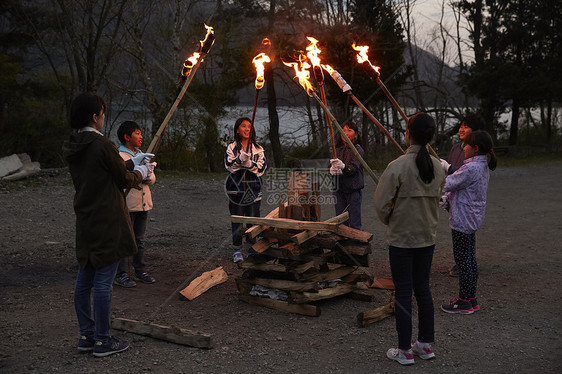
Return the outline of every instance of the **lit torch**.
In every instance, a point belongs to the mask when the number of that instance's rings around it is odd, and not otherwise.
[[[200,41],[200,47],[198,52],[194,52],[191,57],[185,60],[181,73],[182,77],[183,85],[173,104],[151,142],[147,150],[147,153],[156,153],[161,143],[162,135],[164,132],[171,117],[177,108],[199,66],[207,54],[214,43],[215,39],[213,28],[204,24],[207,31],[205,38]]]
[[[252,129],[254,126],[254,121],[257,107],[259,92],[263,88],[265,79],[264,76],[265,72],[265,68],[264,64],[272,61],[266,53],[261,53],[253,58],[252,62],[255,66],[256,70],[256,77],[255,84],[256,92],[254,105],[252,117]]]
[[[408,122],[408,118],[387,88],[384,84],[380,79],[380,67],[374,65],[370,62],[367,54],[369,47],[367,46],[357,46],[354,42],[351,47],[357,51],[357,61],[364,66],[364,71],[368,74],[371,79],[375,79],[377,83],[391,102],[405,122],[407,127]],[[439,158],[433,149],[428,145],[429,152],[435,157]]]
[[[311,43],[306,49],[308,58],[311,62],[315,78],[318,84],[320,90],[322,102],[326,105],[327,104],[324,86],[324,77],[319,57],[317,56],[322,52],[317,46],[318,40],[312,37],[306,37]],[[333,130],[329,115],[325,111],[326,121],[329,132],[332,155],[333,159],[337,158]]]
[[[375,182],[378,183],[378,178],[361,156],[354,145],[345,133],[336,119],[315,92],[314,88],[309,80],[310,78],[310,73],[308,70],[311,66],[309,63],[300,61],[299,63],[293,62],[289,63],[283,62],[285,65],[293,68],[300,84],[309,96],[313,97],[322,107],[327,115],[328,115],[350,148]]]
[[[338,72],[329,65],[321,65],[330,75],[336,82],[343,92],[348,94],[352,99],[371,120],[385,135],[394,146],[395,146],[403,155],[404,151],[400,145],[392,136],[388,131],[360,101],[353,95],[351,87]]]

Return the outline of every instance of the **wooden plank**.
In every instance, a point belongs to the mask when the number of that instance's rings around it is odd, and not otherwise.
[[[262,238],[252,245],[252,249],[256,252],[258,253],[262,253],[268,249],[270,247],[273,240],[268,239],[266,238]]]
[[[339,246],[336,246],[345,252],[350,253],[348,254],[356,255],[360,256],[369,254],[372,252],[370,243],[359,242],[350,240],[342,240],[338,242]],[[319,238],[314,238],[317,239]]]
[[[263,225],[254,225],[247,230],[245,234],[248,238],[253,238],[257,237],[260,233],[269,228],[269,226]],[[265,218],[278,218],[283,216],[280,216],[280,210],[279,206],[278,206],[265,216]],[[284,203],[284,206],[287,206],[287,203]],[[280,205],[283,204],[282,202]]]
[[[231,217],[231,221],[237,223],[260,225],[267,225],[273,227],[288,229],[301,230],[330,231],[335,233],[338,229],[339,223],[327,222],[317,222],[305,221],[283,218],[272,218],[252,217],[233,215]]]
[[[338,235],[348,238],[358,240],[362,242],[368,242],[373,239],[372,238],[374,234],[363,231],[351,228],[343,224],[338,226],[337,230],[334,232]]]
[[[308,230],[310,231],[305,231],[295,235],[292,237],[292,241],[297,244],[301,244],[310,239],[314,237],[320,233],[319,231],[314,231]],[[323,222],[332,223],[340,223],[344,222],[349,219],[349,214],[347,211],[339,215],[328,219]]]
[[[285,291],[294,291],[301,292],[308,291],[312,292],[318,290],[317,282],[299,282],[295,281],[274,279],[266,278],[247,278],[250,283],[258,285],[272,289],[277,289]]]
[[[150,337],[175,343],[200,348],[208,349],[212,348],[211,335],[209,334],[201,333],[173,326],[166,326],[122,318],[113,318],[111,321],[111,326],[112,328]]]
[[[343,266],[324,272],[307,275],[304,276],[304,280],[309,281],[318,281],[316,282],[325,281],[329,281],[342,278],[351,273],[355,270],[355,267]]]
[[[394,301],[391,301],[390,303],[380,307],[363,312],[359,313],[357,316],[357,321],[360,327],[364,327],[381,320],[394,314]]]
[[[378,288],[383,289],[394,290],[395,288],[392,278],[374,277],[373,281],[368,284],[370,288]]]
[[[270,271],[283,273],[287,273],[287,267],[282,264],[273,264],[267,263],[255,264],[248,261],[238,262],[238,267],[242,269],[248,270],[252,270],[268,272]]]
[[[259,297],[246,295],[239,295],[239,299],[246,302],[250,304],[257,305],[290,313],[316,317],[320,315],[321,312],[319,307],[313,305],[293,304],[289,304],[288,302],[266,298]]]
[[[205,272],[203,274],[192,281],[190,283],[187,287],[180,291],[180,294],[190,301],[197,297],[211,288],[226,281],[228,277],[222,266],[211,271]]]
[[[316,293],[310,292],[290,292],[290,302],[293,303],[300,304],[322,300],[331,298],[343,295],[351,292],[356,289],[356,285],[347,283],[343,283],[336,286],[330,288],[320,289]]]

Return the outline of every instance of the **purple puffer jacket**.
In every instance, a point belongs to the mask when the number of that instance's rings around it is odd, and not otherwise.
[[[487,189],[489,181],[489,172],[486,155],[477,155],[464,161],[463,165],[454,173],[446,177],[446,182],[442,192],[447,194],[450,205],[449,220],[449,225],[451,229],[468,234],[476,232],[483,222],[485,214]]]

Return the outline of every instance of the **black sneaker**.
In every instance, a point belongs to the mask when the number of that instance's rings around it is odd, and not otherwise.
[[[136,283],[132,280],[129,277],[127,273],[123,273],[123,274],[117,276],[114,281],[114,284],[117,285],[127,288],[131,288],[136,286]]]
[[[93,337],[92,336],[88,337],[88,336],[81,335],[79,339],[78,340],[77,349],[80,351],[92,351],[94,347],[95,342]]]
[[[468,300],[458,298],[454,298],[449,304],[441,304],[441,308],[444,312],[458,314],[472,314],[473,310],[471,302]]]
[[[155,279],[146,272],[144,272],[144,273],[136,275],[135,276],[134,280],[137,281],[139,281],[143,283],[150,284],[155,283]]]
[[[105,343],[100,341],[96,341],[93,349],[93,355],[96,357],[103,357],[117,353],[121,352],[129,348],[130,344],[128,341],[122,340],[114,336],[110,336],[109,340]]]
[[[479,304],[478,303],[478,299],[476,298],[470,298],[469,301],[470,301],[474,312],[476,312],[480,310]]]

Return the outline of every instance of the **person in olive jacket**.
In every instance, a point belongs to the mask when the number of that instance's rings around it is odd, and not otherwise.
[[[123,351],[129,347],[128,342],[110,335],[110,325],[112,286],[119,260],[136,252],[136,245],[130,219],[124,197],[124,189],[137,186],[153,172],[154,162],[141,166],[141,162],[148,154],[142,154],[136,159],[126,163],[119,155],[115,144],[101,133],[105,120],[106,102],[99,96],[92,93],[82,93],[72,101],[70,115],[70,126],[76,130],[63,145],[63,153],[68,165],[75,189],[74,204],[76,219],[76,254],[79,266],[75,287],[74,303],[80,330],[80,337],[77,348],[81,351],[93,351],[93,356],[100,357]],[[90,301],[93,289],[93,306]]]

